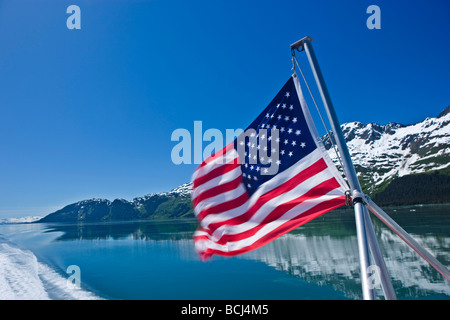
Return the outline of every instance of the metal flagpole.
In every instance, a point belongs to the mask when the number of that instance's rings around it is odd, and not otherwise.
[[[397,300],[396,295],[385,263],[381,253],[371,221],[368,213],[367,206],[364,206],[364,212],[365,218],[366,228],[368,239],[370,249],[376,265],[380,268],[379,273],[381,283],[383,292],[386,300]]]
[[[369,210],[383,222],[402,239],[414,250],[432,266],[448,280],[450,281],[450,271],[441,263],[428,251],[424,248],[418,243],[402,228],[391,218],[379,207],[367,196],[365,196],[365,201]]]
[[[363,201],[364,194],[362,193],[360,185],[343,135],[328,91],[316,57],[311,44],[312,38],[306,37],[291,45],[291,51],[303,47],[307,55],[327,113],[332,130],[335,136],[337,145],[343,162],[344,168],[343,168],[349,183],[354,204],[356,228],[357,230],[358,246],[360,261],[361,277],[363,296],[364,300],[372,300],[375,298],[373,289],[369,280],[369,274],[370,258],[368,244],[372,245],[371,249],[375,255],[377,260],[382,259],[378,245],[375,245],[376,239],[372,237],[368,243],[368,236],[366,228],[372,228],[371,223],[366,223],[365,205]],[[390,281],[389,275],[381,275],[382,281]],[[385,297],[395,299],[391,294]],[[381,273],[385,271],[385,268],[380,268]],[[369,233],[373,232],[373,228]]]

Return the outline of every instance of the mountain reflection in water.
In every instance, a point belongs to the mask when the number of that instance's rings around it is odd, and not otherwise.
[[[346,209],[332,212],[324,215],[256,250],[237,257],[239,258],[259,261],[288,274],[324,286],[330,286],[345,293],[349,298],[361,298],[361,289],[359,277],[359,263],[355,223],[352,210]],[[115,240],[126,239],[147,241],[166,242],[176,250],[182,259],[197,259],[193,248],[192,235],[197,226],[196,220],[166,220],[65,224],[48,224],[45,232],[63,232],[56,241],[75,240]],[[398,298],[429,296],[446,299],[450,298],[450,283],[444,278],[395,234],[380,222],[376,217],[372,219],[379,243]],[[431,206],[399,207],[395,209],[386,210],[401,226],[445,265],[450,266],[450,205]],[[382,296],[381,290],[377,290],[377,295]]]

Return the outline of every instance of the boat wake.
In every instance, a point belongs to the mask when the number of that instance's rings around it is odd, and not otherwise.
[[[48,266],[38,261],[36,257],[31,251],[19,249],[8,243],[0,242],[0,300],[46,300],[50,299],[61,300],[84,300],[101,299],[93,293],[83,289],[67,285],[67,279]]]

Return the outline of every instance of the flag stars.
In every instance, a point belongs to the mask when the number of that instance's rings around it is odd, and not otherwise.
[[[297,100],[292,99],[295,95],[285,91],[285,95],[262,114],[260,123],[256,127],[256,133],[249,133],[249,140],[239,141],[237,145],[245,146],[244,152],[246,161],[242,165],[242,174],[243,184],[251,195],[256,190],[257,190],[260,184],[266,182],[270,178],[271,169],[274,164],[278,170],[284,170],[291,165],[306,155],[306,151],[309,147],[308,143],[309,131],[304,131],[307,126],[304,119],[301,115],[301,109],[298,104]]]

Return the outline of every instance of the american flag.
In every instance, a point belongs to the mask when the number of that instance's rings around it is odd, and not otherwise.
[[[294,73],[273,100],[240,137],[219,151],[204,160],[195,171],[192,177],[192,202],[199,226],[194,235],[195,249],[202,259],[207,259],[214,254],[231,256],[244,253],[255,249],[315,218],[345,203],[346,184],[329,157],[316,130],[300,88],[298,78]]]

